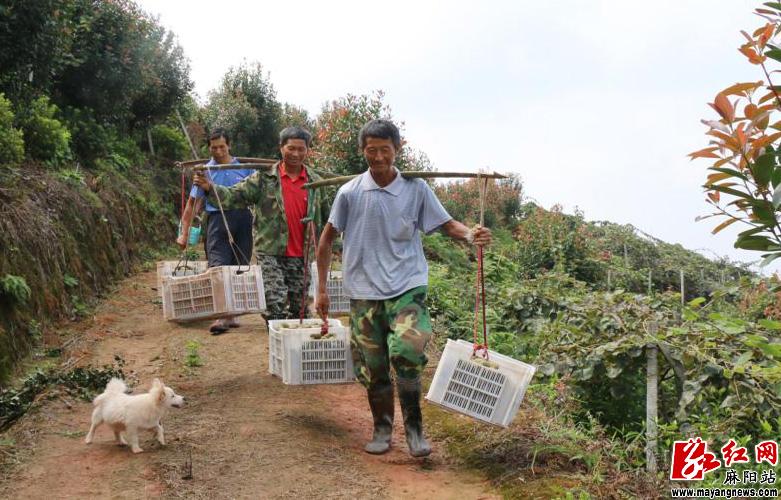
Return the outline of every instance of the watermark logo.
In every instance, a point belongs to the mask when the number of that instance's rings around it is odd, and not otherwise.
[[[672,454],[670,480],[677,480],[688,481],[697,480],[703,480],[706,473],[721,467],[721,463],[716,457],[716,455],[708,451],[707,443],[698,437],[683,441],[678,441],[674,442]]]
[[[755,445],[755,462],[758,464],[764,461],[775,467],[778,463],[778,443],[771,441],[765,441]]]

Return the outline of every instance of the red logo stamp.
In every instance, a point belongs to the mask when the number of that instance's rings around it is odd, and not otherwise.
[[[764,461],[774,466],[778,465],[778,443],[771,441],[765,441],[755,445],[755,462],[758,464]]]
[[[707,443],[702,441],[701,437],[697,437],[684,441],[678,441],[674,442],[672,454],[670,480],[677,480],[687,481],[696,480],[702,480],[707,472],[721,467],[721,462],[717,459],[715,454],[709,452],[707,448]]]
[[[721,449],[722,456],[724,460],[724,467],[729,467],[734,463],[749,463],[749,458],[747,454],[747,449],[744,447],[736,447],[737,443],[731,438]]]

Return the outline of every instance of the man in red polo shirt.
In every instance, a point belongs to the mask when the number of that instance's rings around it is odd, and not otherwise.
[[[280,149],[282,160],[278,165],[278,176],[280,180],[287,230],[287,244],[282,255],[258,255],[258,259],[263,271],[266,294],[268,320],[299,316],[304,290],[304,248],[305,226],[301,221],[307,216],[308,202],[308,191],[302,187],[309,181],[308,172],[304,165],[312,135],[306,130],[296,127],[287,127],[280,134]],[[288,315],[284,311],[286,301],[288,306]]]
[[[213,185],[205,176],[195,174],[194,183],[206,191],[209,200],[214,196],[213,190],[218,192],[223,208],[230,209],[254,205],[256,210],[254,225],[254,244],[258,262],[262,268],[267,308],[266,319],[294,318],[299,316],[303,297],[305,224],[301,220],[311,214],[319,228],[328,209],[322,205],[322,197],[318,189],[310,193],[302,187],[306,182],[322,180],[320,176],[304,164],[308,154],[312,136],[308,131],[299,127],[286,127],[280,134],[280,152],[283,159],[269,170],[259,170],[248,178],[230,188]]]

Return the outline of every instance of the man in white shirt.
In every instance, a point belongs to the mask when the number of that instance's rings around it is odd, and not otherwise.
[[[419,233],[440,230],[452,238],[486,246],[491,240],[490,229],[478,227],[472,229],[451,218],[428,185],[420,179],[403,178],[393,164],[401,146],[399,129],[389,120],[371,120],[360,130],[359,145],[369,166],[368,170],[339,189],[317,249],[318,281],[317,310],[322,317],[327,316],[329,304],[326,282],[334,238],[341,232],[343,239],[342,269],[346,294],[351,298],[351,343],[356,377],[366,387],[374,422],[373,440],[364,447],[369,454],[384,454],[390,447],[394,409],[390,367],[395,371],[409,453],[415,457],[428,456],[432,449],[423,434],[420,404],[421,388],[420,375],[427,362],[424,349],[432,334],[430,319],[425,303],[428,280],[428,270]]]

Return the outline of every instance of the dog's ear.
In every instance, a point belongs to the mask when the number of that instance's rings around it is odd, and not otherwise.
[[[156,399],[158,403],[162,403],[165,399],[165,392],[163,383],[161,382],[159,378],[155,378],[152,383],[152,387],[150,392],[154,394]]]

